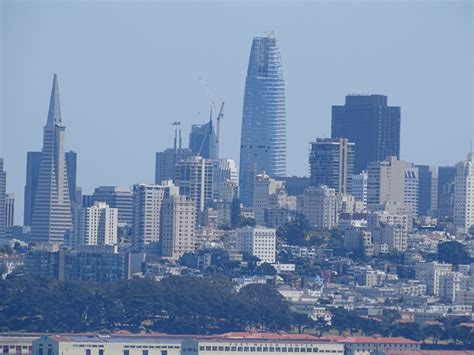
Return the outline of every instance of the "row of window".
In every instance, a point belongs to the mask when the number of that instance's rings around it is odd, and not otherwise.
[[[236,352],[234,351],[243,352],[241,351],[248,352],[290,352],[313,353],[343,353],[343,350],[321,350],[317,348],[297,347],[277,347],[271,346],[267,347],[255,346],[251,346],[247,347],[243,346],[200,346],[199,349],[201,351],[221,351]]]

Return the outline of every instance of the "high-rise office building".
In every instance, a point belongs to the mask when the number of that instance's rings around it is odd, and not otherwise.
[[[164,199],[161,210],[160,236],[162,249],[162,256],[173,260],[177,260],[187,252],[193,252],[195,249],[195,235],[196,213],[196,208],[193,199],[188,196],[175,195],[171,195]]]
[[[437,216],[438,200],[438,168],[433,166],[421,165],[415,165],[418,169],[419,177],[418,202],[418,216],[430,216],[434,217]]]
[[[155,184],[160,184],[162,181],[171,180],[175,181],[176,165],[180,160],[185,160],[195,155],[190,149],[184,148],[178,148],[176,149],[170,148],[163,151],[156,153],[155,162]]]
[[[310,181],[312,186],[325,185],[336,190],[340,194],[346,194],[350,193],[351,182],[354,169],[354,153],[355,155],[354,143],[349,142],[348,139],[342,138],[330,139],[332,138],[317,138],[315,142],[310,143],[311,147],[309,160],[310,168]]]
[[[454,189],[454,212],[453,217],[455,226],[466,233],[474,224],[474,153],[469,153],[466,160],[459,162],[456,166],[456,171]]]
[[[452,221],[453,217],[454,203],[454,183],[456,172],[456,167],[452,166],[438,167],[438,219],[442,221]]]
[[[164,181],[171,180],[175,180],[176,169],[176,165],[179,161],[188,159],[189,157],[197,155],[190,149],[186,148],[182,148],[182,143],[180,123],[176,122],[172,124],[175,128],[174,137],[174,144],[173,148],[170,148],[160,152],[157,152],[155,158],[155,184],[159,185]]]
[[[133,194],[130,188],[126,187],[110,186],[101,186],[96,188],[91,198],[83,195],[83,207],[90,207],[96,202],[104,202],[111,208],[118,208],[118,225],[132,225],[134,204]]]
[[[147,251],[156,252],[159,250],[160,234],[160,216],[163,200],[170,195],[177,195],[179,190],[171,181],[167,181],[164,185],[138,184],[134,185],[133,190],[133,209],[134,213],[133,217],[133,230],[132,241],[134,249],[140,251],[146,250]]]
[[[351,194],[355,197],[356,201],[362,202],[365,209],[367,208],[367,198],[368,180],[368,176],[367,172],[363,171],[360,173],[352,176],[351,185]]]
[[[31,239],[36,242],[41,243],[63,243],[65,235],[72,228],[71,205],[69,197],[69,190],[65,152],[65,127],[62,122],[59,98],[59,89],[56,75],[54,75],[47,122],[44,127],[43,146],[35,195],[34,198],[34,207],[32,211],[31,228]]]
[[[13,226],[14,225],[15,205],[15,194],[13,193],[7,193],[5,196],[5,228],[8,228]]]
[[[367,170],[369,162],[375,161],[382,161],[389,156],[395,156],[399,158],[400,154],[400,107],[387,106],[387,96],[379,95],[350,95],[346,97],[344,106],[338,106],[336,105],[332,107],[332,119],[331,138],[347,138],[351,142],[355,143],[355,173],[359,173],[364,170]]]
[[[272,177],[285,177],[286,171],[286,107],[285,88],[279,43],[272,33],[265,37],[254,37],[252,45],[245,86],[241,137],[240,158],[240,191],[242,203],[246,206],[251,206],[252,200],[252,189],[255,176],[264,171]]]
[[[218,159],[218,140],[216,132],[211,118],[208,123],[202,124],[193,124],[191,128],[189,139],[189,149],[196,155],[198,155],[206,159]]]
[[[39,151],[31,151],[27,153],[26,182],[24,190],[24,226],[31,226],[32,213],[34,209],[35,198],[37,189],[42,153]],[[75,202],[76,190],[77,158],[77,153],[73,151],[70,151],[65,153],[69,195],[71,198],[71,203]]]
[[[4,167],[3,158],[0,158],[0,238],[4,237],[5,236],[5,232],[6,226],[5,227],[6,215],[5,207],[6,201],[6,172],[4,171]]]
[[[199,156],[193,156],[185,160],[182,160],[176,164],[175,182],[179,189],[181,195],[189,196],[196,202],[196,210],[198,213],[204,211],[205,206],[212,202],[214,197],[214,179],[215,161],[206,159]]]

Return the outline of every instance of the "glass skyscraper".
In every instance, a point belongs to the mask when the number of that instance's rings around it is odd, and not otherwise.
[[[285,89],[279,43],[272,32],[265,37],[255,37],[252,44],[245,87],[241,136],[240,165],[240,195],[242,203],[246,206],[252,206],[253,186],[256,174],[264,172],[273,177],[284,177],[286,173],[286,110]]]

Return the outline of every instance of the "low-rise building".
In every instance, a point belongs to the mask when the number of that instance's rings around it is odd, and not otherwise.
[[[134,355],[181,355],[181,340],[179,337],[157,336],[141,336],[136,335],[132,336],[103,334],[93,335],[78,334],[74,335],[60,335],[42,336],[33,342],[33,355],[60,355],[64,354],[73,355],[100,355],[111,354]]]

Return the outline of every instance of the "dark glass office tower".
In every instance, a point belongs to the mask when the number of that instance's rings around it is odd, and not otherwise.
[[[346,97],[344,106],[340,106],[336,105],[332,107],[332,125],[331,134],[332,138],[347,138],[354,143],[356,148],[354,173],[357,174],[368,168],[368,163],[372,161],[382,161],[389,156],[393,156],[400,157],[400,107],[387,106],[387,97],[382,95],[350,95]]]
[[[454,199],[454,184],[456,171],[456,167],[446,166],[438,168],[438,216],[439,220],[444,221],[453,221]]]
[[[352,183],[352,177],[354,169],[354,143],[350,142],[346,139],[317,138],[315,142],[310,142],[311,150],[309,159],[310,169],[310,182],[311,186],[316,186],[325,185],[336,190],[338,194],[348,194]]]
[[[241,136],[240,159],[240,191],[242,203],[246,206],[251,206],[253,198],[253,185],[256,174],[264,172],[273,177],[285,177],[286,169],[286,115],[285,88],[279,43],[272,33],[265,37],[255,37],[252,44],[245,87]]]
[[[218,142],[217,137],[212,120],[207,123],[203,124],[193,124],[191,130],[189,140],[189,148],[193,153],[202,157],[206,159],[218,159]]]

